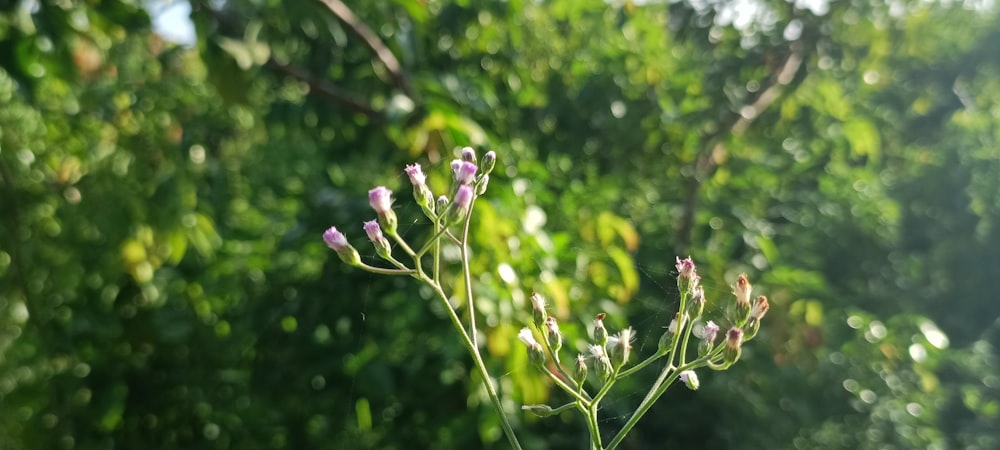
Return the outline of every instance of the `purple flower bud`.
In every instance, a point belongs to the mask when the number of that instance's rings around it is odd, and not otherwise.
[[[453,174],[457,174],[463,162],[461,159],[455,159],[457,160],[453,160],[450,164],[451,170]]]
[[[364,222],[363,228],[365,232],[369,238],[372,242],[376,242],[385,239],[382,232],[381,228],[376,220],[373,220]]]
[[[461,158],[463,161],[475,163],[476,161],[476,154],[475,150],[471,147],[466,146],[462,149],[461,154]]]
[[[380,225],[376,220],[364,222],[364,230],[374,246],[377,254],[382,257],[388,259],[391,252],[391,245],[387,239],[383,235]]]
[[[458,183],[462,185],[470,185],[475,179],[476,172],[478,168],[474,162],[463,161],[455,173],[455,178]]]
[[[339,252],[349,247],[349,243],[344,235],[334,227],[331,227],[323,233],[323,238],[326,245],[335,251]]]
[[[676,259],[676,267],[678,271],[677,285],[681,293],[688,293],[699,283],[700,277],[696,272],[696,268],[693,260],[689,257],[683,260],[678,257]]]
[[[331,227],[323,233],[323,238],[326,245],[335,251],[343,262],[353,266],[357,266],[361,265],[361,261],[360,256],[356,250],[348,242],[345,236],[334,227]]]
[[[473,191],[471,187],[465,185],[459,187],[455,195],[454,202],[454,206],[459,209],[466,210],[470,207],[473,197]]]
[[[407,165],[404,170],[410,180],[411,184],[415,187],[417,187],[425,184],[426,180],[426,175],[422,172],[420,164],[415,163],[411,165]]]
[[[379,186],[369,190],[369,199],[371,207],[379,214],[383,214],[388,213],[391,209],[391,191],[383,186]]]
[[[450,225],[458,223],[467,216],[471,205],[474,194],[471,186],[467,185],[462,185],[458,188],[451,206],[447,213],[446,219],[446,223]]]

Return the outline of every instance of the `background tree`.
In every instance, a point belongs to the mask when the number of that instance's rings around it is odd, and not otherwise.
[[[549,401],[554,392],[529,367],[513,336],[530,319],[526,297],[533,289],[547,294],[570,342],[585,335],[595,312],[610,312],[612,330],[631,324],[641,330],[637,348],[654,348],[676,294],[670,280],[674,255],[695,257],[715,305],[730,300],[730,283],[744,270],[773,302],[767,326],[740,368],[703,377],[700,392],[671,391],[629,438],[626,448],[834,448],[997,448],[1000,386],[996,375],[999,309],[989,288],[1000,269],[1000,155],[998,149],[1000,12],[992,5],[909,2],[756,3],[552,1],[391,1],[352,5],[324,2],[196,2],[191,5],[198,40],[192,49],[163,42],[150,31],[148,13],[131,2],[4,2],[0,12],[0,443],[13,448],[504,448],[498,423],[442,313],[410,283],[345,269],[318,239],[329,223],[358,225],[348,236],[361,246],[366,190],[379,183],[406,192],[403,163],[422,162],[439,192],[456,146],[493,148],[502,158],[486,202],[478,202],[476,300],[492,366],[511,405]],[[549,419],[540,422],[514,413],[527,448],[583,448],[587,438],[582,423]],[[601,426],[613,434],[641,392],[624,385]],[[403,208],[405,234],[423,233],[419,210]]]

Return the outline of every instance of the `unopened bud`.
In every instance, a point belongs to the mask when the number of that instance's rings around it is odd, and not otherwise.
[[[594,322],[594,340],[599,346],[603,347],[607,344],[608,340],[608,332],[603,323],[603,319],[606,317],[606,313],[600,313],[596,315]]]
[[[474,180],[478,168],[474,162],[462,161],[455,173],[455,179],[458,184],[463,185],[470,185]]]
[[[481,195],[485,193],[489,183],[489,175],[483,175],[479,182],[477,184],[477,195]]]
[[[530,299],[532,305],[533,323],[537,329],[542,330],[546,323],[547,317],[545,298],[540,294],[536,292],[531,294]]]
[[[691,370],[687,370],[682,372],[679,377],[684,384],[691,390],[694,391],[698,390],[700,383],[696,373]]]
[[[553,409],[547,405],[541,404],[535,405],[525,405],[520,408],[524,411],[527,411],[539,417],[550,417],[553,413]]]
[[[562,337],[558,327],[557,321],[554,317],[550,316],[545,321],[545,328],[547,331],[546,336],[547,342],[552,353],[554,354],[560,350],[562,345]]]
[[[391,191],[383,186],[379,186],[369,191],[369,198],[370,204],[376,212],[378,216],[379,222],[384,232],[390,235],[395,235],[397,229],[398,221],[397,217],[391,207]]]
[[[686,313],[682,316],[680,312],[677,312],[668,327],[668,332],[672,334],[678,333],[678,330],[682,330],[686,324],[688,317]]]
[[[476,154],[475,150],[471,147],[466,146],[462,149],[461,153],[461,157],[462,161],[474,163],[476,162]]]
[[[374,246],[377,254],[384,259],[389,259],[391,252],[391,246],[388,240],[385,238],[377,221],[373,220],[364,222],[363,228],[365,232]]]
[[[405,171],[410,180],[413,187],[413,195],[415,200],[429,217],[433,217],[435,205],[433,195],[430,189],[426,184],[426,177],[422,171],[419,164],[406,165]]]
[[[573,375],[574,379],[578,384],[582,384],[586,380],[588,371],[586,361],[586,357],[582,354],[578,354],[575,365]]]
[[[441,194],[436,201],[436,207],[435,211],[439,213],[445,211],[449,204],[449,200],[447,196]]]
[[[483,174],[490,174],[494,169],[496,161],[496,153],[493,151],[489,151],[484,154],[480,162],[480,168]]]
[[[334,227],[331,227],[323,233],[323,239],[327,246],[336,252],[341,260],[348,265],[357,266],[361,265],[361,259],[359,254],[349,243],[344,235]]]
[[[465,218],[469,211],[473,197],[473,191],[471,187],[467,185],[463,185],[457,188],[454,200],[447,213],[446,221],[450,226],[458,223]]]

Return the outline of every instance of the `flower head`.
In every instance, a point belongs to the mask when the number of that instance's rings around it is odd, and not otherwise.
[[[391,211],[391,191],[382,185],[369,190],[369,202],[373,209],[380,215]]]
[[[675,266],[678,271],[678,277],[677,282],[679,290],[683,293],[690,292],[693,288],[697,286],[700,280],[700,276],[697,274],[695,265],[692,259],[689,257],[683,260],[677,257]]]
[[[762,319],[769,309],[769,304],[768,300],[765,296],[761,295],[756,300],[752,308],[750,316],[751,316],[751,321],[759,322]]]
[[[602,347],[609,342],[608,332],[606,328],[603,323],[603,319],[606,317],[606,313],[600,313],[596,315],[594,322],[594,340]]]
[[[421,168],[420,164],[414,163],[414,164],[406,166],[404,170],[409,178],[412,185],[416,187],[417,186],[424,185],[426,181],[426,177]]]
[[[545,321],[546,338],[550,348],[553,353],[558,352],[562,346],[562,337],[555,317],[549,316]]]
[[[351,246],[344,235],[334,227],[331,227],[323,233],[323,239],[327,246],[334,250],[343,262],[353,266],[357,266],[361,265],[361,259],[356,249]]]
[[[455,178],[458,183],[464,185],[469,185],[474,181],[476,173],[478,169],[477,165],[473,162],[466,161],[462,161],[455,173]]]
[[[710,343],[714,343],[715,339],[720,328],[717,324],[710,320],[704,327],[703,332],[703,341]]]
[[[450,224],[455,224],[465,218],[469,211],[474,195],[472,187],[468,185],[462,185],[458,187],[451,206],[448,212],[447,223]]]
[[[323,238],[326,245],[335,251],[339,252],[350,246],[344,234],[342,233],[334,227],[331,227],[323,233]]]
[[[466,146],[462,149],[461,154],[461,160],[468,162],[476,162],[476,154],[475,150],[471,147]]]
[[[734,289],[734,294],[736,295],[738,304],[750,304],[750,298],[752,286],[745,273],[741,273],[736,282]]]
[[[546,359],[544,351],[542,347],[534,337],[530,329],[526,327],[519,332],[518,337],[528,348],[529,359],[532,364],[539,368],[543,367]]]
[[[635,336],[634,330],[630,327],[622,330],[616,335],[609,339],[607,352],[608,351],[609,357],[614,367],[619,368],[625,364],[629,358],[633,341]]]
[[[364,222],[363,229],[373,244],[378,255],[386,259],[388,259],[391,252],[391,246],[388,240],[384,237],[379,223],[375,220],[373,220]]]
[[[518,335],[518,339],[523,343],[530,348],[536,346],[540,348],[540,345],[537,341],[529,328],[526,327],[521,329]]]
[[[546,324],[547,314],[546,309],[545,298],[540,294],[536,292],[533,292],[530,297],[531,305],[532,303],[533,322],[536,327],[540,329]]]

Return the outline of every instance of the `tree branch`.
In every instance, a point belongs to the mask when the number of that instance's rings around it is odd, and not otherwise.
[[[787,85],[791,83],[800,69],[803,61],[803,53],[801,41],[790,44],[790,52],[783,64],[770,78],[770,83],[761,93],[752,104],[742,107],[737,115],[726,127],[721,128],[726,131],[709,138],[707,146],[708,150],[699,154],[695,162],[694,173],[688,180],[685,197],[683,213],[678,231],[677,255],[684,254],[691,243],[696,211],[700,200],[700,189],[703,182],[712,176],[728,153],[727,141],[729,137],[743,134],[752,122],[777,101]]]
[[[375,54],[377,58],[386,68],[392,77],[394,85],[400,89],[409,97],[414,100],[417,98],[398,60],[392,52],[366,24],[356,16],[350,8],[340,0],[320,0],[333,14],[345,24],[350,32],[362,40]]]
[[[301,69],[279,63],[272,58],[266,63],[266,67],[291,78],[304,82],[310,86],[310,92],[327,98],[350,109],[351,111],[362,114],[375,121],[380,121],[384,118],[381,113],[352,93],[341,88],[319,79],[310,73]]]

